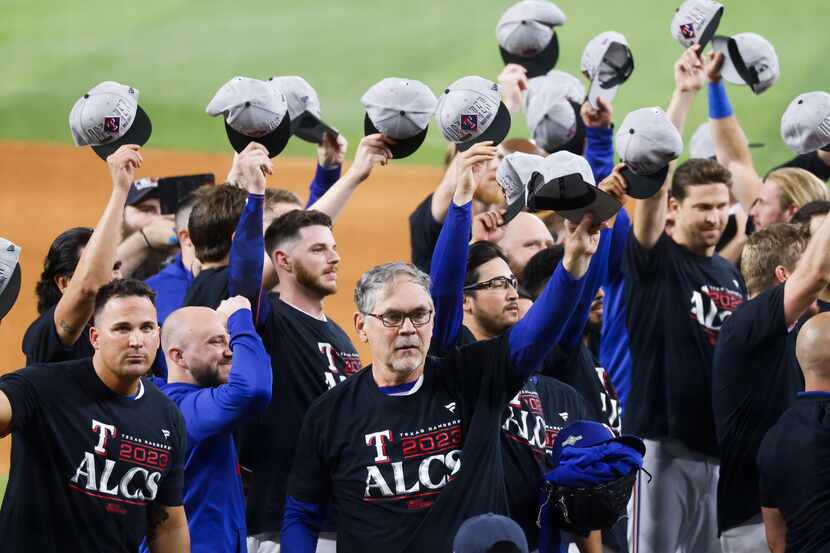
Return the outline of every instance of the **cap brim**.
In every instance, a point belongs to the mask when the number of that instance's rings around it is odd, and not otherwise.
[[[715,35],[724,11],[724,7],[720,7],[716,13],[704,29],[699,38],[698,43],[700,47],[698,51],[701,55],[705,48]]]
[[[597,223],[607,220],[613,216],[622,208],[622,204],[615,198],[598,188],[596,188],[596,194],[593,202],[581,209],[556,210],[559,215],[573,222],[578,224],[586,213],[592,213],[594,217],[594,222]]]
[[[132,144],[142,146],[148,142],[152,132],[152,124],[149,117],[141,107],[137,106],[136,114],[133,123],[124,135],[120,138],[112,142],[105,144],[91,147],[100,158],[104,160],[110,155],[123,145]]]
[[[525,57],[515,54],[509,52],[500,46],[499,48],[502,59],[506,65],[512,63],[520,65],[526,69],[528,78],[532,78],[545,75],[557,65],[559,54],[559,47],[557,34],[554,30],[551,40],[543,50],[533,57]]]
[[[724,62],[721,71],[722,77],[727,81],[733,84],[749,86],[755,93],[758,84],[747,67],[738,48],[737,43],[732,37],[716,36],[712,42],[713,50],[720,53],[724,56]]]
[[[604,88],[600,85],[598,76],[596,76],[591,81],[588,92],[587,99],[591,106],[598,109],[599,107],[597,100],[598,97],[602,97],[606,102],[611,103],[614,99],[618,91],[619,85],[615,85],[609,88]]]
[[[392,137],[388,137],[396,142],[388,146],[393,155],[393,159],[401,159],[413,154],[421,146],[424,141],[428,131],[428,127],[413,137],[404,139],[400,139]],[[364,136],[381,133],[374,125],[367,114],[364,115]]]
[[[269,134],[255,138],[244,135],[235,130],[225,122],[226,133],[232,146],[237,153],[241,152],[252,142],[256,142],[264,146],[268,151],[269,157],[273,158],[283,151],[291,135],[290,119],[286,112],[277,128]]]
[[[19,294],[21,286],[21,270],[19,262],[15,267],[15,268],[9,282],[6,287],[0,295],[0,319],[2,319],[12,308]]]
[[[622,175],[625,179],[627,184],[626,193],[633,198],[638,199],[646,199],[651,197],[658,192],[663,185],[668,175],[669,169],[668,164],[666,167],[650,175],[639,175],[633,172],[630,168],[626,167],[622,170]]]
[[[516,198],[512,203],[508,204],[505,211],[502,216],[502,226],[506,225],[511,221],[522,211],[527,207],[527,195],[525,194]]]
[[[147,199],[152,198],[160,198],[159,187],[157,186],[142,190],[138,192],[132,197],[128,196],[127,201],[124,203],[127,205],[133,206]]]
[[[566,210],[579,210],[591,205],[596,197],[595,186],[585,182],[580,174],[576,173],[565,175],[544,183],[537,187],[536,184],[541,175],[535,171],[530,180],[531,193],[530,191],[527,202],[528,208],[534,210],[551,210],[555,211]],[[563,198],[564,189],[569,189],[569,197]],[[578,189],[578,193],[574,193],[574,188]]]
[[[328,133],[335,139],[339,134],[336,130],[325,123],[311,112],[305,111],[290,122],[291,134],[305,141],[316,144],[322,144],[325,134]]]
[[[500,103],[496,116],[487,129],[477,137],[469,141],[465,142],[457,143],[456,147],[458,151],[465,151],[477,143],[488,141],[492,141],[495,146],[502,142],[509,132],[511,124],[511,117],[509,111],[503,102]]]

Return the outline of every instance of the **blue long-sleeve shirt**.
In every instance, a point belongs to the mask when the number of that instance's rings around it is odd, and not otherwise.
[[[187,432],[188,446],[186,453],[184,503],[190,531],[191,549],[194,553],[221,551],[246,551],[245,503],[233,435],[236,425],[249,414],[265,407],[271,399],[272,373],[270,359],[253,325],[250,311],[242,309],[232,314],[228,321],[228,327],[233,358],[228,382],[217,387],[203,388],[188,383],[172,383],[160,385],[161,390],[173,400],[182,412]],[[148,551],[145,543],[141,545],[142,553]]]
[[[264,320],[263,311],[269,307],[268,302],[263,300],[262,280],[265,246],[263,232],[263,221],[264,195],[249,194],[235,230],[230,249],[228,273],[228,291],[230,296],[242,295],[250,301],[255,325],[260,321]]]
[[[586,145],[584,156],[591,167],[596,183],[598,183],[611,174],[614,166],[614,151],[612,135],[613,133],[613,127],[609,128],[596,128],[586,127]]]
[[[607,269],[602,286],[605,293],[599,355],[601,364],[606,369],[617,392],[621,410],[625,408],[625,404],[631,387],[631,373],[632,369],[626,318],[624,283],[621,267],[626,244],[632,225],[627,213],[624,209],[618,212],[611,236],[611,244]]]
[[[318,164],[316,170],[314,177],[309,186],[309,197],[306,205],[306,209],[313,205],[341,176],[341,165],[330,168],[326,168]]]
[[[187,289],[193,279],[191,271],[183,265],[181,253],[157,274],[145,280],[146,284],[156,292],[155,302],[157,311],[158,324],[163,324],[168,315],[182,306]]]

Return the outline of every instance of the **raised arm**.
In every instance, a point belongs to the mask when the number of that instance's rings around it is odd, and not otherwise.
[[[830,284],[830,217],[826,217],[810,241],[795,270],[785,283],[784,296],[784,311],[788,327],[794,324],[816,300],[820,292]]]
[[[137,145],[124,145],[107,158],[113,186],[112,193],[101,217],[98,222],[90,239],[83,251],[75,271],[54,312],[54,323],[61,342],[66,346],[74,344],[80,336],[93,313],[95,295],[100,287],[112,280],[125,203],[130,184],[134,179],[136,169],[141,167],[143,160]]]
[[[151,553],[190,553],[190,539],[188,525],[184,505],[174,506],[166,506],[155,502],[148,507],[147,544]]]
[[[430,206],[430,210],[433,220],[440,224],[444,222],[456,189],[456,180],[458,176],[458,169],[459,155],[456,154],[450,162],[438,186],[432,196]]]
[[[438,354],[443,353],[455,343],[463,318],[463,289],[466,271],[468,246],[472,223],[472,200],[476,187],[472,167],[477,164],[489,162],[495,155],[496,149],[491,142],[482,142],[459,155],[457,185],[447,217],[441,230],[431,262],[431,277],[432,281],[431,294],[435,307],[435,321],[431,349]]]
[[[669,118],[682,135],[687,115],[696,96],[702,87],[705,79],[704,66],[697,53],[699,46],[695,44],[683,53],[674,66],[675,89],[666,112]],[[649,250],[655,245],[665,229],[667,211],[668,191],[673,174],[673,164],[661,189],[653,197],[636,201],[636,215],[633,228],[635,238],[643,249]]]
[[[761,180],[755,169],[749,148],[747,138],[732,109],[721,75],[724,59],[722,53],[711,53],[705,68],[709,79],[708,92],[708,106],[711,132],[718,161],[732,173],[733,181],[732,192],[747,214],[749,213],[753,203],[759,195]]]
[[[597,99],[599,107],[595,109],[587,100],[581,107],[580,114],[585,127],[586,142],[584,156],[591,167],[596,181],[601,181],[611,174],[613,167],[614,150],[612,133],[613,129],[613,105],[601,97]]]
[[[228,382],[217,387],[205,388],[187,397],[179,406],[187,422],[187,434],[198,442],[217,434],[229,432],[247,415],[266,406],[271,398],[273,374],[269,357],[254,327],[248,300],[241,296],[234,296],[222,302],[216,310],[226,323],[230,338],[230,347],[233,353],[232,364]]]
[[[373,168],[377,165],[386,165],[393,155],[387,146],[392,142],[381,134],[372,134],[364,137],[358,145],[354,161],[346,174],[335,183],[310,208],[327,214],[334,222],[358,185],[368,178]]]
[[[518,322],[510,331],[509,339],[510,353],[514,366],[523,379],[527,378],[562,338],[563,333],[575,308],[574,298],[578,298],[582,294],[585,283],[585,276],[592,256],[597,250],[600,238],[599,226],[593,228],[593,217],[586,213],[578,226],[566,220],[567,236],[564,243],[565,251],[563,259],[554,272],[544,290],[523,319]]]
[[[334,137],[327,132],[323,135],[323,142],[317,146],[317,166],[314,177],[309,186],[309,197],[306,204],[306,208],[314,204],[341,176],[341,168],[344,161],[348,145],[346,139],[341,135]]]
[[[144,262],[152,251],[168,254],[173,253],[177,242],[175,224],[172,215],[161,215],[153,218],[152,222],[135,232],[119,244],[116,251],[116,259],[121,261],[121,274],[125,277],[130,277]]]

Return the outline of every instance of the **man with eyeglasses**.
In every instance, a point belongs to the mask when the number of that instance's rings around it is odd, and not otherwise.
[[[355,289],[355,326],[360,340],[367,343],[372,356],[371,365],[323,395],[310,407],[303,424],[289,485],[282,533],[283,544],[294,553],[313,552],[326,504],[332,498],[337,506],[338,549],[342,551],[451,552],[452,539],[463,520],[488,512],[510,514],[509,500],[504,486],[505,472],[500,434],[505,409],[559,338],[573,312],[573,297],[580,296],[587,268],[600,236],[587,216],[568,238],[565,257],[539,300],[523,319],[499,337],[458,348],[442,358],[426,356],[433,338],[435,304],[430,294],[430,278],[410,264],[393,263],[376,267],[363,274]]]

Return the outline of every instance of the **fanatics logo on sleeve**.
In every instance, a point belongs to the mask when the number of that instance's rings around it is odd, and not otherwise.
[[[170,437],[171,433],[170,431],[166,429],[162,429],[161,431],[164,436],[165,440],[166,440]]]
[[[120,127],[120,117],[110,116],[112,117],[105,117],[103,125],[106,132],[113,134],[118,134]]]
[[[444,406],[450,413],[454,413],[456,407],[456,403],[454,402],[450,402],[452,403],[449,403]]]
[[[576,444],[583,439],[583,435],[576,435],[568,437],[566,440],[565,439],[562,445],[564,447],[577,445]]]

